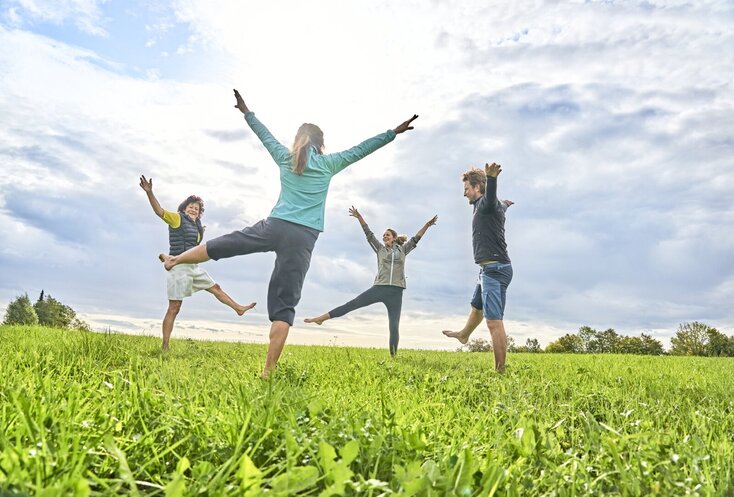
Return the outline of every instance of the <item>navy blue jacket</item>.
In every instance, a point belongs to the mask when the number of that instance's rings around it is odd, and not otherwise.
[[[497,178],[487,177],[487,182],[484,194],[473,203],[472,237],[473,251],[475,263],[486,261],[495,261],[503,263],[511,263],[505,240],[505,213],[502,205],[497,196]]]

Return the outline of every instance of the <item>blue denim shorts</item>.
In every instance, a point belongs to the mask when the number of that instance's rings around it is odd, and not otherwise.
[[[483,310],[484,319],[493,320],[502,320],[503,318],[506,300],[506,291],[513,277],[513,271],[510,263],[493,263],[481,266],[478,283],[476,286],[471,303],[472,307]]]

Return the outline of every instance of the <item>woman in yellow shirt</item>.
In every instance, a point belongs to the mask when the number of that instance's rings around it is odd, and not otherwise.
[[[179,264],[167,273],[167,288],[169,304],[162,326],[163,341],[162,346],[163,350],[168,350],[170,338],[175,320],[180,310],[183,298],[188,297],[200,290],[205,290],[214,295],[218,300],[231,308],[240,316],[255,306],[254,302],[244,306],[237,303],[213,280],[205,270],[199,268],[198,264]],[[140,186],[146,193],[153,211],[169,225],[169,255],[174,256],[198,245],[202,240],[204,229],[201,223],[201,217],[204,211],[203,201],[200,197],[192,195],[185,199],[178,207],[176,212],[167,211],[161,207],[153,192],[152,179],[148,180],[144,176],[140,176]],[[163,262],[167,256],[160,254],[159,259]]]

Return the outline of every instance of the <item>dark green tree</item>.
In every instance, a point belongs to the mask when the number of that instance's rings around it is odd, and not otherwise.
[[[622,336],[618,339],[617,350],[614,352],[625,354],[641,354],[642,348],[642,341],[640,337]]]
[[[16,324],[21,325],[36,325],[39,321],[33,306],[27,294],[27,293],[17,297],[7,307],[3,323],[5,325],[12,325]]]
[[[707,332],[706,356],[734,356],[734,350],[732,347],[732,343],[727,336],[716,329],[710,327]]]
[[[46,326],[60,328],[71,328],[76,316],[75,311],[70,307],[61,303],[50,295],[45,295],[42,291],[38,301],[33,306],[38,317],[39,324]]]
[[[620,341],[622,337],[612,328],[608,328],[607,330],[598,333],[597,336],[598,352],[603,353],[616,353],[620,352]]]
[[[664,354],[664,350],[662,342],[642,332],[640,337],[641,343],[641,349],[640,353],[644,355],[660,355]]]

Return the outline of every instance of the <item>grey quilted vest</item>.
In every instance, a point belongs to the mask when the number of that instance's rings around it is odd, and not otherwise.
[[[200,220],[193,221],[183,212],[179,212],[181,223],[179,228],[173,228],[169,225],[169,255],[174,256],[179,255],[185,251],[198,245],[203,237],[203,229]]]

